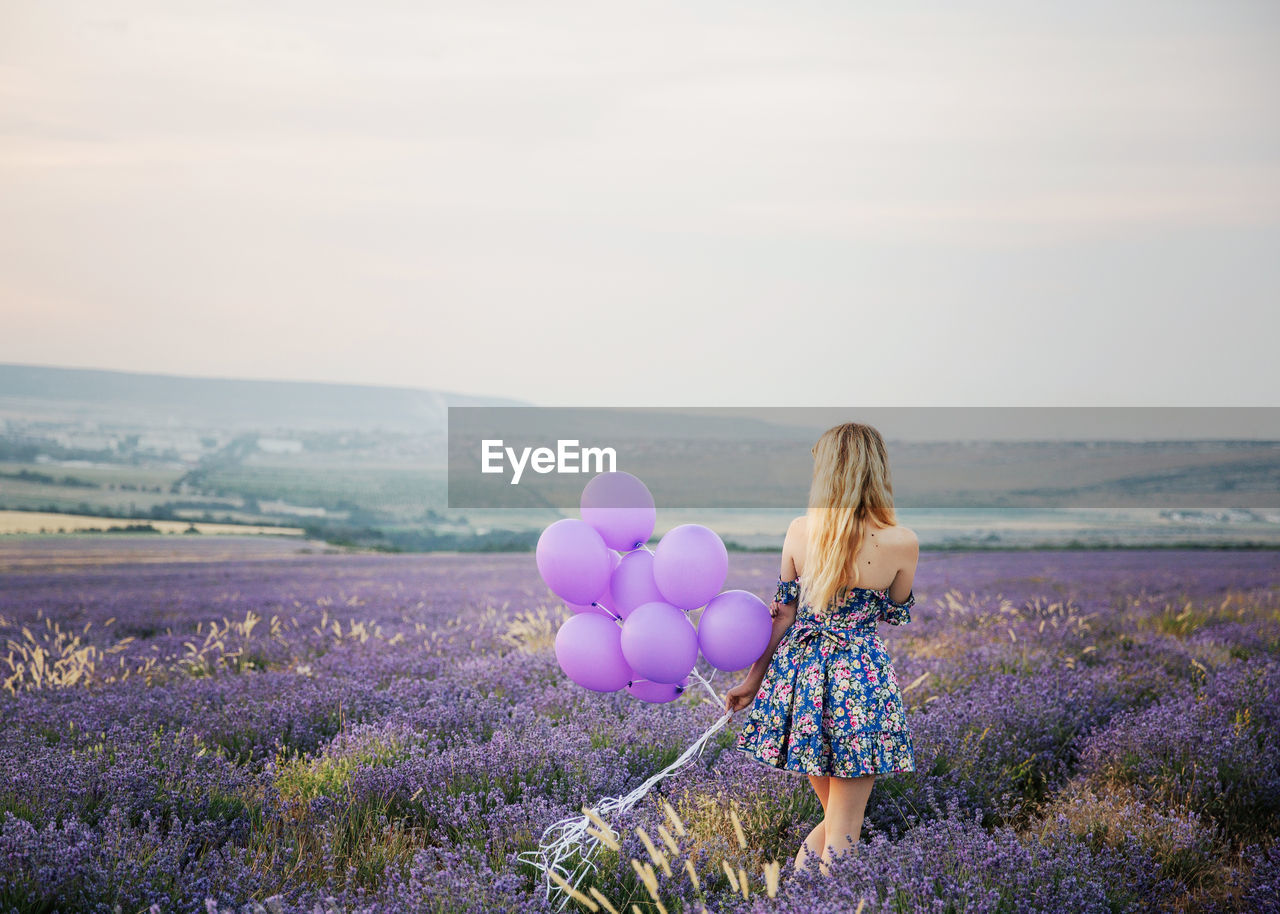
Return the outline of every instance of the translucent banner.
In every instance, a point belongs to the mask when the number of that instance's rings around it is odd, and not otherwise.
[[[800,510],[807,504],[813,469],[812,447],[826,428],[848,421],[874,426],[886,441],[895,505],[905,508],[1280,508],[1280,408],[684,408],[449,407],[448,507],[452,508],[576,510],[583,485],[598,472],[621,469],[643,479],[660,505],[673,509]]]

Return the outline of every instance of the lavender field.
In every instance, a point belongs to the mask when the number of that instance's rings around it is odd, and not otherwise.
[[[556,911],[534,869],[518,861],[551,823],[603,797],[625,793],[670,762],[722,713],[702,690],[660,706],[581,690],[559,671],[551,646],[565,612],[540,583],[531,555],[319,555],[290,546],[189,539],[157,561],[149,540],[66,539],[0,543],[0,763],[0,911]],[[831,877],[793,872],[790,859],[822,811],[804,777],[772,771],[729,749],[738,727],[722,729],[703,755],[613,825],[622,837],[582,889],[602,911],[855,912],[1280,911],[1280,553],[1269,551],[1128,551],[923,554],[910,625],[881,628],[909,702],[918,772],[877,781],[858,852],[836,859]],[[771,594],[776,556],[733,554],[728,585]],[[719,672],[711,682],[722,690],[738,678]]]

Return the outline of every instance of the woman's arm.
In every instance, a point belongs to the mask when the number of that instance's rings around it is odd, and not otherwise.
[[[753,684],[752,692],[758,691],[778,645],[785,633],[794,623],[796,616],[796,609],[794,604],[775,604],[781,607],[774,617],[770,641],[764,652],[754,663],[748,672],[745,682]]]
[[[887,591],[888,602],[880,608],[878,620],[893,625],[902,625],[909,624],[911,620],[911,608],[915,602],[913,587],[915,573],[918,562],[919,550],[918,540],[914,532],[906,528],[901,528],[898,541],[894,545],[894,549],[902,554],[900,568]]]
[[[889,599],[897,603],[903,603],[912,592],[914,577],[918,565],[919,553],[919,543],[916,534],[908,528],[902,527],[899,542],[894,545],[901,554],[901,566],[888,590]]]
[[[796,616],[795,604],[782,604],[774,603],[773,623],[770,641],[766,649],[750,668],[745,678],[726,693],[726,711],[735,712],[751,704],[760,688],[778,645],[786,632],[794,623]]]
[[[775,601],[770,608],[774,620],[771,639],[764,653],[755,661],[748,674],[747,680],[755,683],[758,690],[778,645],[786,631],[796,619],[798,599],[786,604]],[[797,550],[802,550],[805,518],[801,517],[792,521],[785,537],[782,551],[779,576],[781,581],[794,581],[798,577],[797,566]]]
[[[743,681],[728,692],[726,699],[726,710],[736,711],[750,704],[760,687],[777,647],[785,633],[796,620],[798,600],[788,604],[774,602],[770,607],[773,623],[770,641],[766,649],[753,664]],[[803,518],[797,518],[789,527],[784,541],[780,566],[780,580],[791,581],[797,578],[796,550],[803,547]]]

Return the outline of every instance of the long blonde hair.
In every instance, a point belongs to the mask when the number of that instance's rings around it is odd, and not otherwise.
[[[847,596],[846,586],[857,586],[860,576],[858,568],[854,565],[852,585],[845,585],[848,571],[863,544],[867,519],[872,518],[884,526],[897,524],[885,443],[879,432],[871,426],[857,423],[845,423],[825,431],[812,449],[815,461],[807,514],[807,546],[803,583],[804,601],[820,612],[838,598],[842,604]]]

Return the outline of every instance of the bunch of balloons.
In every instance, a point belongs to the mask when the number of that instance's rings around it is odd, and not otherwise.
[[[730,672],[750,666],[767,648],[773,627],[766,603],[744,590],[721,591],[728,572],[728,553],[718,534],[703,525],[687,524],[670,529],[651,552],[646,545],[657,523],[654,497],[640,479],[626,472],[607,472],[589,480],[580,498],[581,519],[566,518],[553,523],[541,533],[536,550],[537,568],[546,585],[575,613],[558,630],[554,649],[562,670],[576,683],[594,691],[613,692],[625,688],[634,698],[653,703],[671,702],[685,690],[700,652],[713,667]],[[696,628],[689,613],[702,609]]]

